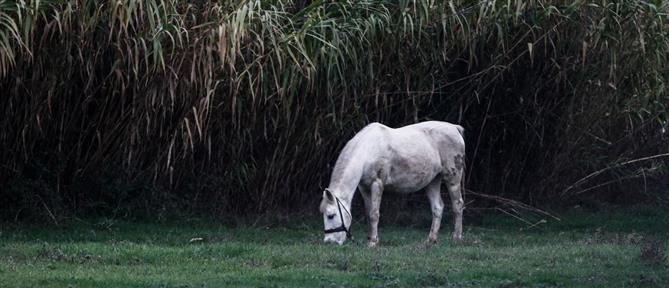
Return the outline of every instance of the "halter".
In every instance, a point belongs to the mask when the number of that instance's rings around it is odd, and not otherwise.
[[[341,221],[341,226],[340,226],[336,228],[328,229],[324,230],[324,233],[327,234],[339,232],[346,232],[346,235],[347,239],[352,239],[352,236],[349,228],[346,228],[342,212],[341,213],[341,209],[342,205],[344,209],[352,218],[351,214],[341,202],[338,197],[332,195],[335,199],[336,200],[339,213]]]

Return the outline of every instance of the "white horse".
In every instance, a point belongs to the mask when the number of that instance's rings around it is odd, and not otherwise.
[[[455,241],[462,241],[462,215],[464,204],[461,192],[464,175],[465,143],[463,137],[464,130],[461,126],[439,121],[428,121],[394,129],[378,123],[369,124],[359,132],[346,144],[338,158],[332,174],[329,186],[323,193],[320,210],[323,215],[325,231],[324,242],[342,244],[350,235],[350,226],[352,222],[351,203],[357,186],[363,198],[369,222],[368,233],[368,246],[375,247],[378,242],[379,209],[383,192],[410,193],[425,189],[430,202],[432,213],[432,223],[427,243],[436,243],[444,206],[440,192],[441,181],[444,180],[450,195],[454,217],[454,230],[452,236]]]

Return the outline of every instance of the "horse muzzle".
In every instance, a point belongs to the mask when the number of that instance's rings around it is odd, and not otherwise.
[[[336,244],[341,245],[345,242],[346,238],[345,234],[341,232],[339,233],[335,233],[326,235],[323,240],[326,244]],[[342,235],[337,235],[340,234]]]

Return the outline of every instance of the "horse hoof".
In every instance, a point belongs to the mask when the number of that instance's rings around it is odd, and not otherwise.
[[[369,249],[370,248],[376,248],[378,244],[378,242],[376,241],[369,241],[367,245]]]

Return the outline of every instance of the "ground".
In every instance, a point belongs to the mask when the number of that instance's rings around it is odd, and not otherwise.
[[[488,287],[669,287],[669,262],[667,258],[667,239],[669,235],[669,211],[654,209],[634,209],[621,212],[592,212],[574,211],[563,213],[562,221],[550,220],[532,227],[510,217],[492,213],[465,219],[465,243],[452,243],[449,238],[450,223],[445,223],[440,240],[435,246],[427,247],[423,244],[428,232],[429,221],[417,220],[405,225],[382,223],[380,227],[380,247],[371,250],[360,241],[339,246],[322,244],[320,216],[298,217],[262,224],[221,224],[200,220],[183,220],[165,223],[143,223],[105,219],[92,221],[78,220],[55,228],[38,225],[1,224],[0,229],[0,287],[222,287],[235,286],[258,287]],[[354,235],[360,239],[364,238],[364,222],[354,224]]]

